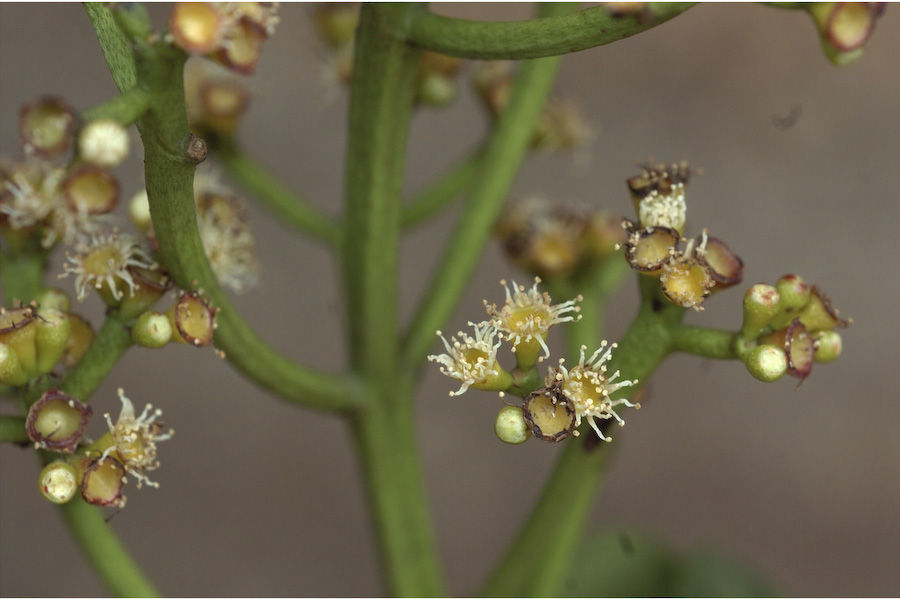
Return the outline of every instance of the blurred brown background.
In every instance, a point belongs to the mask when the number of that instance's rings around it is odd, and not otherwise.
[[[855,324],[845,335],[845,354],[837,363],[818,367],[800,389],[789,380],[767,385],[755,381],[738,365],[675,355],[650,382],[651,399],[615,438],[615,460],[591,517],[591,527],[630,526],[681,548],[716,547],[753,566],[787,595],[900,595],[900,403],[898,399],[898,167],[900,163],[900,12],[889,6],[860,62],[844,69],[825,60],[808,16],[754,5],[707,5],[640,36],[564,59],[556,91],[577,100],[600,130],[589,169],[578,168],[570,155],[530,157],[513,190],[629,211],[624,179],[642,158],[689,159],[706,170],[690,187],[689,231],[706,226],[740,252],[746,264],[745,285],[794,271],[823,286]],[[164,351],[132,350],[95,396],[96,413],[119,410],[114,390],[122,385],[135,402],[160,405],[177,436],[161,447],[160,489],[131,490],[128,507],[111,521],[139,562],[167,595],[372,595],[380,593],[372,535],[347,432],[340,420],[290,407],[255,389],[210,352],[171,346]],[[536,496],[558,449],[534,441],[518,448],[501,445],[490,431],[499,400],[479,391],[448,400],[449,381],[428,368],[418,399],[418,428],[441,549],[452,594],[471,594],[511,538]],[[252,83],[256,95],[240,136],[249,152],[332,215],[341,210],[346,93],[330,104],[324,101],[321,53],[308,18],[311,6],[287,5]],[[333,258],[254,207],[251,215],[264,268],[263,285],[235,301],[264,338],[294,359],[332,371],[344,365],[340,287]],[[0,148],[5,156],[18,155],[17,108],[45,91],[63,94],[75,107],[88,108],[116,92],[81,5],[0,5]],[[103,595],[105,591],[80,556],[55,509],[36,493],[36,462],[31,451],[0,447],[0,595]],[[453,108],[416,113],[408,155],[408,190],[415,190],[477,143],[487,128],[479,107],[467,88]],[[402,312],[409,318],[454,220],[442,218],[409,235],[403,243]],[[516,274],[492,243],[447,329],[456,329],[480,314],[482,297],[500,299],[498,279]],[[737,327],[742,287],[714,297],[691,323]],[[439,12],[475,18],[521,18],[531,11],[524,5],[440,5]],[[610,307],[608,337],[620,336],[632,314],[636,293],[630,280]],[[127,196],[141,187],[139,145],[120,173]],[[780,131],[771,121],[800,105],[803,112],[794,127]],[[98,319],[100,303],[92,296],[83,310]],[[168,8],[155,6],[156,23],[162,26]]]

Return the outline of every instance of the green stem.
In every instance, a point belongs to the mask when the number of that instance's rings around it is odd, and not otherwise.
[[[442,328],[462,294],[477,264],[528,148],[538,117],[551,88],[560,58],[545,58],[524,63],[515,81],[508,104],[498,120],[486,147],[484,157],[478,170],[474,188],[468,199],[456,230],[410,326],[404,345],[404,363],[411,372],[425,360],[426,352],[434,341],[434,332]],[[567,3],[544,5],[542,10],[551,15],[572,10]]]
[[[335,222],[317,211],[302,198],[283,185],[280,181],[246,155],[231,141],[219,140],[213,147],[226,170],[241,186],[263,203],[284,222],[301,232],[311,234],[314,238],[333,246],[339,246],[342,230]]]
[[[353,417],[352,430],[363,471],[390,594],[402,596],[442,596],[443,584],[418,457],[408,389],[403,384],[397,368],[397,294],[400,211],[399,203],[404,171],[404,159],[420,53],[393,35],[415,5],[363,4],[355,45],[354,70],[349,112],[350,130],[347,155],[345,230],[343,257],[352,365],[363,378],[373,403]]]
[[[115,312],[110,312],[85,353],[77,365],[69,370],[61,387],[63,391],[77,398],[83,402],[87,402],[93,393],[105,379],[113,368],[133,344],[128,326]]]
[[[21,444],[25,444],[29,442],[25,429],[25,417],[9,416],[0,416],[0,442],[4,442]]]
[[[104,56],[118,90],[122,92],[134,88],[137,82],[137,74],[135,59],[131,44],[128,38],[117,25],[111,9],[105,2],[86,2],[84,6],[94,28]]]
[[[111,119],[127,126],[138,120],[149,107],[150,95],[146,90],[134,87],[111,99],[99,105],[83,111],[82,116],[85,121],[101,119]]]
[[[352,382],[338,376],[322,374],[295,363],[274,350],[258,337],[236,311],[217,281],[204,252],[196,220],[193,190],[194,164],[187,158],[186,149],[189,138],[183,91],[183,63],[187,56],[162,42],[142,50],[139,65],[139,80],[151,93],[150,109],[138,123],[144,147],[145,179],[156,236],[159,242],[162,261],[182,289],[201,289],[218,310],[215,342],[226,354],[228,360],[251,379],[285,399],[312,408],[327,410],[347,410],[357,406],[359,398],[354,392]]]
[[[731,331],[684,325],[673,330],[673,337],[676,351],[692,354],[709,358],[730,360],[738,358],[734,348],[734,341],[738,333]]]
[[[112,594],[121,597],[158,597],[159,593],[151,582],[147,580],[111,527],[105,522],[103,513],[99,508],[88,505],[80,498],[76,498],[60,507],[65,521],[88,560]]]
[[[43,288],[43,275],[48,255],[42,250],[24,250],[16,253],[9,251],[0,251],[0,281],[3,287],[5,305],[10,306],[17,300],[27,303],[36,297]]]
[[[587,434],[567,441],[534,509],[512,545],[491,575],[481,593],[487,596],[528,596],[537,597],[558,595],[581,537],[585,520],[598,490],[609,456],[610,446],[600,442],[586,428]],[[622,338],[609,363],[610,373],[620,369],[623,378],[640,380],[642,386],[673,348],[671,330],[679,323],[685,311],[674,306],[656,303],[653,298],[645,296],[638,313]],[[572,327],[573,334],[568,343],[570,357],[575,357],[582,342],[591,349],[598,345],[596,330],[589,327],[592,319],[586,314],[586,320]],[[638,387],[624,389],[613,397],[633,396]],[[595,304],[585,301],[585,313]]]
[[[401,228],[411,228],[426,220],[447,206],[470,187],[478,172],[480,163],[483,153],[479,151],[470,154],[456,164],[444,175],[413,197],[402,210],[401,217]]]
[[[446,17],[427,12],[418,13],[410,22],[406,33],[411,43],[423,48],[448,55],[476,59],[529,59],[566,54],[614,42],[649,29],[682,13],[694,3],[649,3],[649,15],[639,14],[617,17],[610,15],[606,7],[600,6],[583,10],[576,13],[550,16],[522,21],[476,21]]]

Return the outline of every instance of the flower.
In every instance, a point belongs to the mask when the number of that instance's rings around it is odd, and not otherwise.
[[[639,404],[634,404],[625,399],[611,400],[610,395],[622,388],[634,386],[639,380],[617,380],[620,374],[618,370],[608,377],[606,364],[617,344],[613,343],[607,347],[608,342],[604,340],[596,351],[586,360],[586,346],[581,347],[579,364],[570,369],[565,369],[564,359],[560,359],[558,368],[547,375],[547,387],[556,383],[570,408],[574,410],[576,427],[581,424],[582,419],[586,418],[599,437],[606,441],[611,441],[610,437],[605,436],[598,427],[595,419],[607,419],[614,418],[620,425],[624,425],[624,420],[615,412],[615,407],[622,405],[631,408],[639,408]]]
[[[440,331],[436,332],[442,341],[447,353],[438,355],[428,355],[427,360],[441,364],[440,371],[449,377],[460,380],[462,384],[456,392],[450,392],[449,395],[456,396],[463,394],[471,387],[486,390],[504,390],[511,384],[511,375],[501,368],[495,355],[502,342],[493,343],[498,331],[496,322],[486,321],[478,324],[468,323],[474,328],[475,338],[460,331],[448,342]]]
[[[505,334],[505,339],[512,342],[512,348],[515,352],[520,344],[538,344],[545,353],[541,360],[550,357],[550,351],[545,341],[551,327],[556,324],[578,320],[582,316],[568,313],[578,313],[581,309],[575,304],[582,300],[582,296],[553,306],[550,295],[537,289],[541,279],[535,276],[533,287],[527,289],[513,281],[511,289],[505,280],[499,281],[506,291],[506,300],[503,306],[499,308],[494,304],[488,304],[486,300],[483,301],[487,312],[495,321],[499,330]]]
[[[652,190],[638,202],[638,215],[642,227],[655,227],[659,226],[668,227],[679,231],[683,230],[686,218],[685,186],[682,182],[672,185],[669,193],[661,193],[657,190]]]
[[[28,228],[44,221],[61,201],[62,195],[61,185],[65,175],[65,171],[45,161],[37,159],[31,159],[21,163],[7,164],[0,165],[0,217],[7,219],[10,226],[16,230]]]
[[[175,434],[173,430],[163,433],[163,424],[158,420],[162,413],[161,409],[155,409],[148,403],[140,415],[135,418],[135,410],[131,401],[125,395],[121,387],[117,391],[122,405],[118,418],[113,424],[109,413],[103,414],[110,431],[95,445],[95,449],[105,446],[98,462],[110,456],[121,462],[126,472],[133,475],[138,481],[138,488],[144,483],[152,487],[159,487],[158,483],[150,480],[144,472],[159,468],[156,443],[168,440]]]
[[[138,244],[137,240],[131,236],[113,231],[93,236],[87,244],[82,245],[76,255],[67,255],[67,261],[61,278],[73,273],[76,277],[75,284],[78,299],[83,300],[91,287],[109,293],[115,301],[122,300],[124,293],[119,287],[120,282],[125,284],[132,294],[136,286],[128,267],[150,269],[154,268],[152,261]]]

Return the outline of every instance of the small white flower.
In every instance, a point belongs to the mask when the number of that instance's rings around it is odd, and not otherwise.
[[[88,243],[81,245],[75,255],[67,255],[62,277],[72,274],[76,275],[75,286],[78,299],[83,301],[92,287],[98,289],[107,288],[114,299],[119,300],[125,295],[119,284],[125,284],[133,294],[135,285],[128,267],[152,269],[154,264],[133,237],[113,231],[91,237]]]
[[[156,443],[170,439],[174,433],[173,429],[163,433],[162,424],[158,419],[162,416],[162,411],[154,408],[148,403],[141,414],[136,417],[133,403],[125,395],[121,387],[117,392],[122,403],[122,407],[115,424],[108,413],[104,414],[113,443],[103,453],[100,458],[101,461],[108,456],[115,453],[127,472],[137,478],[139,488],[144,483],[152,487],[159,487],[158,483],[150,480],[144,472],[157,469],[159,465],[156,455],[157,451]]]
[[[445,375],[459,380],[463,383],[456,392],[450,392],[451,397],[465,393],[471,387],[483,389],[503,389],[507,385],[502,385],[509,376],[500,366],[496,358],[496,353],[502,342],[494,340],[498,333],[495,323],[487,321],[479,324],[469,323],[474,329],[475,337],[470,336],[461,331],[448,342],[439,330],[437,334],[441,339],[447,352],[439,355],[428,355],[427,360],[441,364],[440,371]]]
[[[624,421],[614,409],[619,406],[639,408],[639,405],[631,403],[626,399],[611,400],[609,396],[617,390],[637,384],[638,380],[617,380],[620,374],[619,370],[608,376],[606,364],[617,344],[610,345],[604,340],[596,351],[586,360],[586,346],[581,347],[579,364],[567,370],[561,358],[559,367],[548,375],[548,385],[558,383],[569,407],[576,413],[576,427],[581,424],[582,419],[586,418],[599,437],[607,442],[612,439],[602,434],[595,420],[614,418],[620,425],[624,425]]]
[[[90,122],[84,126],[79,135],[79,154],[87,162],[102,167],[115,167],[122,163],[129,153],[129,138],[127,130],[117,121],[110,119],[99,119]]]
[[[536,342],[544,350],[544,358],[550,357],[550,351],[546,344],[545,340],[551,327],[556,324],[574,321],[580,319],[580,307],[576,306],[581,297],[558,304],[552,305],[550,295],[537,289],[541,279],[537,276],[530,290],[512,281],[512,288],[503,280],[499,281],[505,288],[506,300],[501,308],[483,301],[487,312],[495,321],[499,330],[505,334],[505,339],[512,342],[513,351],[522,343]]]
[[[683,183],[677,183],[672,185],[668,194],[662,194],[654,189],[645,197],[640,200],[638,210],[641,227],[655,227],[660,226],[672,228],[681,232],[685,224],[686,215],[685,187]]]

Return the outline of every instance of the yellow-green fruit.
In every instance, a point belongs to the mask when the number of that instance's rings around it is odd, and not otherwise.
[[[524,417],[522,408],[515,406],[506,406],[499,411],[495,421],[494,430],[498,438],[502,441],[509,444],[521,444],[528,440],[531,435],[527,424]]]
[[[748,353],[744,361],[748,371],[755,378],[765,382],[772,382],[778,380],[787,372],[788,366],[788,359],[786,354],[782,349],[773,345],[765,344],[756,347]]]
[[[820,331],[815,334],[816,346],[814,357],[816,362],[826,363],[835,360],[840,356],[842,349],[842,338],[838,332],[831,330]]]
[[[0,342],[0,384],[14,386],[20,386],[25,384],[29,378],[22,368],[18,356],[7,344]]]

